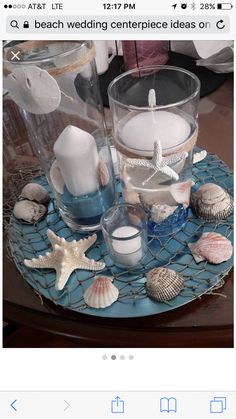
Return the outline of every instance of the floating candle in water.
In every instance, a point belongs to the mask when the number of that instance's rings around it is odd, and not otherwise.
[[[187,140],[190,135],[191,131],[190,123],[180,115],[171,111],[161,110],[153,110],[156,105],[156,96],[154,88],[149,90],[148,102],[151,111],[141,112],[130,118],[122,126],[119,133],[121,142],[129,148],[140,150],[153,151],[154,147],[154,142],[158,140],[161,142],[163,149],[175,147]]]
[[[97,170],[99,159],[98,153],[95,141],[92,135],[85,131],[70,125],[65,128],[56,141],[54,145],[54,151],[58,165],[60,169],[67,188],[70,193],[75,196],[79,196],[95,192],[98,188]]]
[[[113,239],[112,242],[113,252],[114,250],[113,257],[117,264],[128,267],[135,266],[139,263],[143,256],[142,245],[142,240],[140,236],[134,237],[137,233],[141,232],[136,227],[130,226],[123,226],[114,230],[112,236],[122,240],[117,240]]]

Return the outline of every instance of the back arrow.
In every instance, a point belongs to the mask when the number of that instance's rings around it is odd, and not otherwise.
[[[70,405],[65,399],[64,401],[66,405],[66,408],[65,406],[64,411],[66,411],[70,406]]]
[[[17,401],[18,400],[14,400],[11,404],[10,407],[11,405],[12,409],[14,409],[16,412],[17,410],[14,405]]]

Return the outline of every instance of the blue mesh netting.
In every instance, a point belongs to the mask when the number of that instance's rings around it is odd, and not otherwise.
[[[119,300],[106,309],[93,309],[88,307],[83,300],[83,294],[86,288],[92,284],[94,277],[97,273],[79,270],[73,272],[63,291],[55,291],[55,271],[48,269],[27,269],[22,261],[26,258],[30,259],[51,250],[51,246],[46,234],[48,227],[58,235],[69,240],[74,239],[78,240],[82,237],[79,233],[74,233],[65,224],[60,215],[53,199],[50,203],[47,217],[34,225],[28,225],[12,217],[9,229],[9,248],[15,264],[22,275],[35,291],[55,303],[68,309],[92,315],[104,317],[138,317],[161,313],[175,309],[190,302],[218,286],[233,264],[233,258],[219,265],[214,265],[204,261],[196,265],[188,247],[188,243],[196,241],[203,232],[214,231],[222,234],[232,241],[233,237],[233,215],[226,220],[213,224],[196,217],[190,208],[187,221],[183,228],[175,234],[164,237],[150,239],[148,253],[143,261],[142,268],[138,271],[124,270],[115,266],[108,254],[101,232],[99,232],[97,242],[85,255],[98,261],[104,260],[106,267],[102,274],[114,277],[114,285],[119,288]],[[145,272],[157,266],[164,266],[181,273],[185,280],[185,287],[179,296],[166,303],[159,303],[152,300],[147,296],[145,288]],[[204,160],[196,164],[193,169],[193,179],[195,183],[194,190],[204,183],[212,182],[224,187],[232,196],[233,192],[233,178],[232,173],[227,166],[214,155],[209,155]],[[43,176],[34,180],[50,190],[47,181]]]

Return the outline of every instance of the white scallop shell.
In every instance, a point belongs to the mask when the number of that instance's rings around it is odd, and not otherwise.
[[[56,110],[60,104],[61,98],[61,93],[56,80],[45,70],[43,70],[36,66],[23,66],[14,69],[7,77],[7,87],[12,98],[18,106],[31,113],[36,114],[47,114]]]
[[[227,218],[233,211],[233,200],[231,196],[224,189],[218,185],[211,183],[207,183],[198,188],[197,192],[193,193],[191,198],[192,204],[195,210],[196,214],[207,221],[211,222]]]
[[[50,171],[50,178],[53,185],[55,189],[58,193],[63,194],[64,188],[65,183],[60,169],[56,159],[55,159],[51,166]]]
[[[195,243],[191,243],[188,245],[194,258],[197,263],[206,260],[211,263],[218,264],[228,260],[232,257],[233,249],[231,242],[225,237],[218,233],[212,232],[207,232],[203,233],[199,240]]]
[[[146,285],[147,295],[151,298],[157,301],[162,302],[168,301],[177,296],[184,287],[184,279],[178,273],[171,269],[165,268],[159,267],[161,268],[155,268],[148,272],[147,277],[147,281]]]
[[[99,182],[102,186],[106,186],[109,182],[110,177],[108,169],[106,164],[103,160],[99,160],[98,167],[98,176]]]
[[[34,223],[36,222],[44,216],[47,210],[45,206],[41,204],[38,204],[32,201],[24,200],[17,202],[16,203],[13,209],[13,213],[16,218],[19,219],[26,221],[30,223]]]
[[[188,207],[190,203],[190,195],[192,184],[192,180],[187,180],[189,181],[179,183],[175,183],[171,185],[170,190],[173,197],[177,203],[182,204],[186,207]]]
[[[193,158],[193,164],[195,164],[201,161],[206,158],[207,154],[207,151],[206,150],[202,150],[202,151],[194,153]]]
[[[158,222],[159,222],[167,218],[172,214],[174,213],[177,208],[177,206],[171,206],[165,205],[167,204],[161,205],[156,204],[152,206],[151,213],[151,217],[153,221]]]
[[[112,283],[112,278],[102,276],[100,277],[95,277],[95,280],[91,286],[87,288],[84,294],[84,300],[86,304],[90,307],[99,309],[100,308],[105,308],[109,306],[115,302],[118,298],[119,294],[119,290]]]
[[[38,202],[39,203],[47,203],[50,199],[50,197],[46,189],[40,185],[36,183],[29,183],[25,185],[21,192],[20,196],[29,200]]]

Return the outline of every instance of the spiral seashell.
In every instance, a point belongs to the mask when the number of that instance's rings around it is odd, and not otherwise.
[[[48,203],[50,199],[50,197],[46,189],[40,185],[36,183],[29,183],[25,185],[21,192],[21,197],[25,198],[32,201],[35,201],[41,204],[46,203]]]
[[[32,224],[38,221],[45,215],[47,210],[45,206],[41,204],[38,204],[32,201],[26,200],[21,200],[23,201],[16,202],[15,207],[14,205],[13,212],[14,216],[18,219],[20,219]]]
[[[233,247],[230,241],[225,237],[218,233],[212,232],[207,232],[202,234],[201,238],[195,243],[191,243],[188,245],[194,258],[197,263],[206,260],[211,263],[218,264],[228,260],[231,258],[233,251]]]
[[[162,302],[168,301],[176,297],[184,287],[184,279],[178,273],[173,270],[166,268],[155,268],[148,272],[147,277],[147,281],[146,285],[147,295],[151,298],[157,301]]]
[[[109,180],[110,178],[108,169],[106,163],[103,162],[103,160],[99,160],[98,167],[98,176],[99,182],[102,186],[106,186],[109,182]]]
[[[219,220],[226,219],[233,211],[233,200],[231,196],[221,187],[215,184],[211,183],[207,183],[203,185],[194,193],[192,195],[191,201],[197,215],[209,222],[213,222]]]
[[[112,304],[118,299],[119,291],[112,283],[112,278],[103,276],[99,277],[95,277],[95,280],[91,286],[87,288],[84,294],[84,300],[86,304],[90,307],[99,309],[100,308],[106,308]]]

